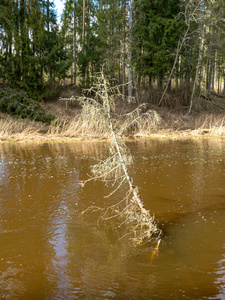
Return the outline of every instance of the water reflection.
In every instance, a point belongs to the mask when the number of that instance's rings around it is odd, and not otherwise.
[[[68,241],[66,232],[67,230],[64,224],[67,224],[67,220],[68,216],[67,215],[68,211],[66,206],[64,205],[59,208],[60,211],[59,218],[56,217],[52,226],[54,231],[49,242],[53,249],[53,255],[52,259],[51,274],[47,273],[49,280],[50,284],[54,286],[55,283],[56,286],[49,297],[55,297],[55,295],[62,296],[60,297],[67,298],[67,291],[72,288],[72,285],[70,284],[67,265],[68,263],[68,258],[69,254],[67,249],[68,247]]]
[[[45,144],[41,145],[4,144],[0,146],[1,157],[0,164],[0,298],[6,299],[155,299],[223,299],[224,295],[225,258],[224,253],[225,183],[225,144],[223,140],[191,140],[187,141],[143,141],[127,143],[134,156],[135,167],[131,171],[135,181],[140,188],[146,207],[155,213],[157,219],[164,232],[164,238],[158,254],[151,262],[152,247],[133,247],[128,239],[118,241],[119,233],[111,226],[98,226],[94,215],[81,219],[81,212],[91,205],[105,206],[115,200],[103,198],[109,193],[108,188],[99,183],[91,183],[83,188],[78,184],[80,180],[86,179],[90,164],[97,157],[103,157],[108,152],[108,143]]]
[[[219,291],[218,294],[212,299],[224,299],[225,297],[225,254],[222,254],[223,258],[218,262],[218,267],[215,271],[217,277],[215,282],[218,287]],[[223,248],[225,251],[225,246]]]

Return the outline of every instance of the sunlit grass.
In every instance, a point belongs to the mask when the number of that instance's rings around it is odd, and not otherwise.
[[[15,119],[11,117],[8,117],[0,119],[0,139],[3,140],[7,140],[11,139],[18,140],[23,140],[34,137],[34,136],[39,135],[40,131],[43,126],[36,122],[32,121],[26,121],[19,119]]]
[[[218,115],[206,113],[204,114],[202,114],[195,118],[195,132],[201,135],[202,134],[206,134],[208,133],[212,135],[219,136],[225,136],[225,116],[220,114]]]
[[[131,119],[124,118],[120,116],[116,119],[116,126],[119,130],[123,129],[123,133],[125,137],[160,137],[167,138],[174,137],[199,136],[205,135],[225,137],[225,115],[209,113],[200,113],[196,115],[187,116],[165,111],[157,111],[152,110],[143,114],[133,123]],[[4,141],[11,140],[32,140],[37,139],[41,140],[68,139],[85,139],[89,140],[94,139],[111,139],[111,134],[107,123],[106,123],[100,117],[96,120],[91,119],[87,114],[86,116],[79,114],[72,117],[62,114],[52,122],[50,126],[44,125],[39,122],[17,119],[10,117],[5,117],[0,118],[0,140]]]

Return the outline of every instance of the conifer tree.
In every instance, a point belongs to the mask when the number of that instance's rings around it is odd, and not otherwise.
[[[1,9],[1,33],[2,39],[0,64],[1,76],[2,80],[10,84],[24,88],[33,98],[38,98],[44,90],[44,84],[50,81],[54,83],[56,78],[62,72],[66,72],[65,56],[62,50],[63,47],[58,29],[55,10],[53,1],[33,0],[12,0],[8,1],[4,0],[0,7]],[[47,75],[48,80],[44,82],[44,74]]]
[[[158,83],[159,87],[162,87],[162,82],[163,78],[171,67],[172,63],[171,55],[174,53],[179,38],[180,24],[177,20],[177,16],[179,12],[179,3],[175,0],[168,1],[160,0],[156,1],[138,0],[135,3],[134,39],[135,50],[134,48],[134,62],[137,73],[141,76],[149,76],[150,80],[154,79],[158,79]]]
[[[96,1],[86,0],[67,0],[62,18],[62,27],[58,27],[54,4],[54,0],[2,0],[0,4],[0,81],[26,89],[31,96],[36,98],[46,91],[45,86],[53,86],[63,78],[71,77],[70,82],[77,85],[77,76],[82,85],[87,87],[93,84],[93,74],[100,71],[102,64],[111,83],[130,83],[127,94],[132,95],[132,84],[138,79],[139,85],[148,78],[149,86],[157,82],[160,88],[164,85],[169,89],[173,81],[177,89],[182,87],[183,95],[183,104],[190,105],[191,93],[195,96],[200,87],[209,91],[216,90],[221,93],[225,82],[224,69],[225,61],[224,48],[224,0],[151,0],[100,0]],[[122,95],[126,93],[126,86],[122,87]]]

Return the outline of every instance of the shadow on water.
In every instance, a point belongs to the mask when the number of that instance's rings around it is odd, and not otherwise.
[[[79,181],[87,178],[90,164],[107,154],[109,143],[85,143],[29,145],[21,144],[0,144],[0,263],[0,298],[7,299],[224,299],[225,295],[224,278],[225,262],[225,185],[225,153],[224,140],[213,141],[207,140],[191,141],[144,141],[127,143],[134,156],[134,165],[132,176],[139,187],[147,209],[156,214],[156,218],[164,233],[159,252],[152,257],[154,245],[134,247],[128,238],[117,240],[121,233],[110,224],[98,226],[94,215],[81,219],[81,212],[91,205],[105,206],[116,199],[109,200],[103,197],[108,193],[108,187],[93,182],[84,187],[79,186]],[[116,200],[121,198],[118,192]]]
[[[158,224],[161,229],[162,227],[164,235],[167,235],[167,229],[176,224],[182,224],[184,219],[189,217],[202,215],[203,216],[205,215],[210,216],[214,215],[215,216],[221,213],[225,213],[225,195],[216,195],[216,197],[219,197],[219,201],[216,203],[202,207],[197,210],[195,210],[188,212],[173,212],[173,215],[169,212],[164,214],[163,217],[159,218]],[[221,197],[223,200],[220,199]]]

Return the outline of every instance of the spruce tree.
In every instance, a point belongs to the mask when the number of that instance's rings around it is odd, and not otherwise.
[[[175,52],[179,37],[180,24],[177,20],[177,16],[179,12],[179,1],[175,0],[168,1],[162,0],[152,1],[142,0],[138,0],[135,2],[134,35],[134,45],[136,46],[134,49],[134,61],[136,72],[142,76],[148,76],[152,79],[158,78],[159,86],[161,87],[163,78],[171,67],[172,63],[171,55]]]

